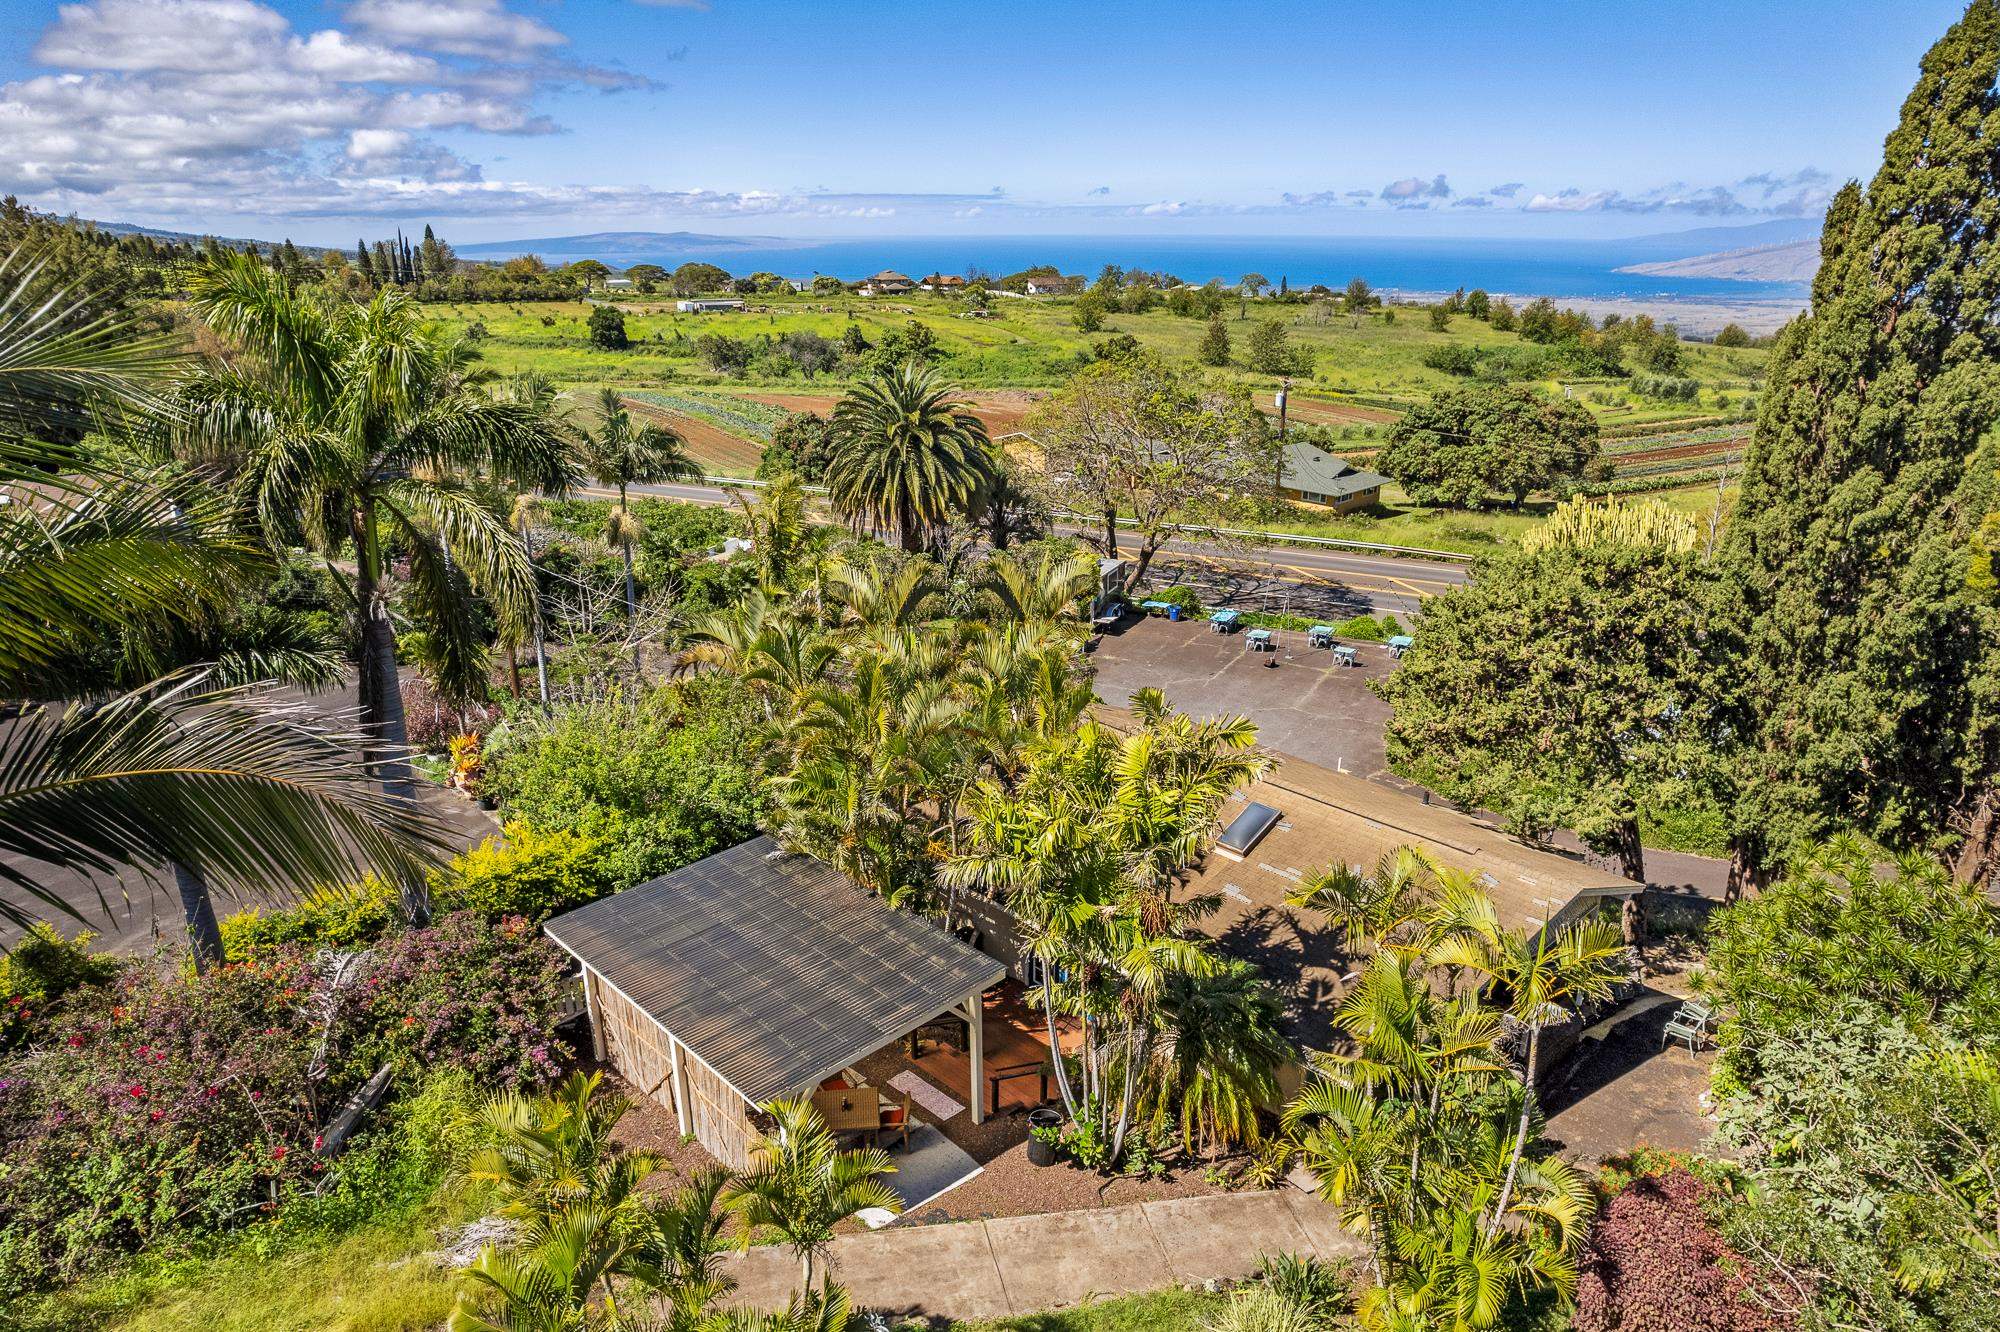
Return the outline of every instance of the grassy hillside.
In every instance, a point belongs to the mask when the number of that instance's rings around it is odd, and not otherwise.
[[[994,299],[990,318],[970,318],[970,303],[946,297],[866,298],[850,296],[756,296],[741,313],[679,314],[666,299],[620,299],[631,348],[608,352],[589,344],[585,303],[464,304],[434,307],[445,323],[477,333],[489,366],[505,374],[536,370],[571,390],[615,387],[637,413],[678,430],[699,462],[718,475],[749,476],[776,422],[789,410],[829,411],[854,365],[808,379],[773,356],[761,356],[736,375],[717,371],[701,355],[697,340],[714,333],[758,347],[801,329],[837,341],[853,325],[872,346],[918,322],[933,334],[949,369],[997,437],[1016,431],[1035,401],[1092,358],[1094,345],[1121,333],[1172,359],[1193,360],[1205,322],[1160,311],[1109,316],[1103,329],[1087,336],[1075,326],[1072,300]],[[1442,332],[1431,329],[1425,310],[1404,306],[1357,316],[1330,307],[1250,303],[1224,311],[1238,362],[1221,372],[1248,385],[1260,407],[1273,412],[1278,381],[1240,363],[1254,321],[1276,318],[1315,357],[1313,374],[1292,384],[1290,421],[1326,428],[1343,453],[1364,466],[1404,407],[1466,381],[1425,364],[1425,355],[1452,345],[1503,355],[1533,352],[1519,336],[1460,314]],[[1650,376],[1532,380],[1584,403],[1602,422],[1617,489],[1657,491],[1678,507],[1705,517],[1715,505],[1717,480],[1730,481],[1748,430],[1746,416],[1767,352],[1687,342],[1681,376],[1697,383],[1694,400],[1669,402],[1644,395]],[[1536,523],[1547,506],[1473,514],[1413,506],[1392,486],[1380,514],[1336,517],[1302,509],[1282,530],[1475,552],[1512,539]]]

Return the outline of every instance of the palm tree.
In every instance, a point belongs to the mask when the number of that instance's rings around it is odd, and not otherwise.
[[[798,558],[812,536],[806,514],[806,495],[796,473],[785,469],[773,476],[752,501],[743,491],[729,491],[744,517],[744,536],[749,540],[758,565],[759,586],[769,596],[783,595],[790,589]]]
[[[539,1218],[518,1245],[504,1250],[488,1245],[467,1273],[469,1289],[462,1291],[446,1325],[450,1332],[596,1332],[621,1326],[612,1279],[627,1249],[615,1214],[586,1207],[564,1208]]]
[[[624,567],[625,600],[628,628],[636,634],[636,585],[633,562],[633,546],[640,529],[629,511],[628,488],[634,484],[700,479],[702,471],[686,452],[681,436],[654,422],[635,423],[625,403],[613,389],[605,388],[599,394],[600,425],[596,431],[583,433],[582,458],[584,466],[600,485],[617,488],[617,506],[607,521],[607,538],[621,549]],[[633,651],[636,667],[639,651],[635,635]]]
[[[26,710],[0,736],[0,879],[55,910],[83,919],[54,883],[33,867],[38,860],[101,878],[172,864],[183,887],[197,966],[221,956],[207,891],[306,891],[374,869],[413,878],[445,852],[444,833],[404,795],[379,790],[374,772],[352,760],[351,738],[316,730],[297,716],[261,707],[254,690],[196,670],[136,689],[100,706]],[[0,491],[11,502],[0,508],[0,697],[46,697],[67,693],[60,671],[77,649],[129,626],[182,627],[223,605],[270,568],[266,554],[236,534],[226,505],[184,477],[118,465],[50,441],[104,408],[149,414],[161,411],[160,387],[181,365],[166,344],[134,335],[130,321],[93,305],[87,294],[48,289],[34,264],[13,253],[0,261],[10,285],[0,297]],[[0,916],[26,926],[30,913],[0,901]]]
[[[574,1072],[555,1091],[534,1097],[511,1091],[489,1099],[478,1114],[479,1128],[488,1145],[466,1162],[464,1180],[491,1186],[504,1216],[525,1217],[543,1216],[567,1207],[587,1206],[600,1211],[614,1210],[658,1164],[652,1154],[619,1152],[612,1146],[611,1133],[630,1105],[621,1095],[598,1095],[602,1074]]]
[[[1258,1142],[1257,1107],[1279,1102],[1277,1071],[1297,1055],[1297,1049],[1284,1032],[1282,999],[1250,963],[1227,958],[1213,975],[1187,974],[1175,977],[1167,989],[1164,1005],[1166,1020],[1160,1047],[1169,1069],[1159,1104],[1179,1106],[1183,1144],[1220,1146]]]
[[[895,528],[904,552],[920,552],[926,532],[956,513],[970,512],[994,480],[995,466],[985,425],[932,369],[912,362],[856,384],[836,406],[832,417],[836,440],[826,470],[826,482],[835,511],[876,528]]]
[[[720,1265],[722,1218],[717,1204],[730,1175],[719,1167],[696,1171],[676,1193],[647,1205],[631,1224],[627,1248],[619,1271],[665,1299],[670,1312],[665,1332],[697,1332],[713,1325],[708,1309],[737,1285]]]
[[[1004,623],[1016,623],[1043,631],[1062,624],[1075,625],[1083,619],[1077,608],[1097,590],[1097,561],[1085,550],[1066,555],[1050,549],[1032,564],[1011,553],[996,554],[987,564],[984,591],[994,619]]]
[[[851,1299],[843,1287],[829,1281],[819,1290],[795,1293],[784,1311],[772,1312],[737,1310],[726,1311],[704,1324],[700,1332],[845,1332],[853,1325]]]
[[[1507,1213],[1515,1178],[1526,1148],[1531,1118],[1535,1112],[1540,1033],[1552,1021],[1561,1021],[1575,1004],[1608,998],[1620,974],[1618,963],[1627,953],[1620,930],[1606,921],[1591,920],[1539,931],[1529,940],[1501,926],[1495,906],[1482,895],[1484,907],[1469,914],[1468,931],[1440,941],[1430,952],[1436,965],[1469,969],[1487,976],[1509,996],[1509,1014],[1529,1032],[1522,1070],[1523,1098],[1506,1176],[1486,1224],[1489,1232],[1497,1228]]]
[[[762,1108],[777,1124],[750,1146],[750,1168],[736,1176],[723,1191],[721,1205],[737,1211],[742,1223],[742,1241],[746,1252],[758,1227],[774,1229],[802,1263],[802,1288],[812,1289],[815,1262],[829,1248],[836,1227],[862,1210],[876,1208],[900,1213],[902,1202],[881,1178],[895,1171],[886,1152],[876,1149],[842,1150],[809,1101],[798,1099],[773,1102]]]
[[[390,610],[391,546],[408,559],[407,601],[438,649],[441,689],[464,697],[482,692],[487,659],[474,610],[478,594],[491,601],[503,619],[527,619],[534,596],[534,574],[520,540],[463,484],[466,473],[486,472],[526,488],[560,492],[570,480],[566,434],[541,403],[490,394],[469,342],[443,338],[403,293],[386,289],[363,306],[319,288],[296,288],[253,258],[232,254],[219,257],[189,279],[191,307],[241,355],[202,372],[180,395],[176,434],[196,454],[237,461],[246,493],[272,543],[305,542],[332,562],[343,553],[352,562],[351,595],[361,627],[360,704],[373,760],[391,794],[407,800],[412,788]],[[428,918],[428,899],[422,876],[405,876],[399,884],[411,920]]]

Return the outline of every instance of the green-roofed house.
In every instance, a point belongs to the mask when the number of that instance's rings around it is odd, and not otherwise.
[[[1380,502],[1380,491],[1387,477],[1361,469],[1304,441],[1288,440],[1283,445],[1279,486],[1286,497],[1298,502],[1319,506],[1341,513],[1376,507]]]

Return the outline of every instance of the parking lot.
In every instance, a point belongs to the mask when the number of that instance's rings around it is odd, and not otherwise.
[[[1279,631],[1275,653],[1251,652],[1244,633],[1217,634],[1204,619],[1176,623],[1160,618],[1129,619],[1104,635],[1092,655],[1098,696],[1108,704],[1124,705],[1134,691],[1149,686],[1159,688],[1177,709],[1195,716],[1242,713],[1258,724],[1261,745],[1322,766],[1378,779],[1386,778],[1383,731],[1390,709],[1368,688],[1368,681],[1386,676],[1395,662],[1382,644],[1356,643],[1359,666],[1338,666],[1329,650],[1308,648],[1304,632]]]

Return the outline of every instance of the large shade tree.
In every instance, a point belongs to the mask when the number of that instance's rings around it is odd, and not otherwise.
[[[1482,508],[1493,493],[1505,494],[1518,507],[1529,493],[1578,481],[1599,451],[1599,428],[1593,415],[1579,403],[1566,398],[1549,398],[1520,386],[1474,385],[1445,392],[1407,412],[1393,427],[1388,444],[1376,455],[1375,466],[1398,482],[1413,499],[1426,503]]]
[[[1034,485],[1057,507],[1090,517],[1095,530],[1090,540],[1108,557],[1120,556],[1119,523],[1129,522],[1138,553],[1125,575],[1127,589],[1139,585],[1162,545],[1188,524],[1224,524],[1252,516],[1260,499],[1274,494],[1279,466],[1278,442],[1242,385],[1226,385],[1146,355],[1099,362],[1079,372],[1031,417],[1027,430],[1034,442],[1025,470]]]
[[[832,413],[835,442],[824,476],[835,509],[852,520],[895,531],[905,552],[920,552],[930,531],[954,517],[978,510],[998,474],[985,424],[934,369],[911,360],[855,385]]]
[[[1696,523],[1655,503],[1626,506],[1578,502],[1565,506],[1523,544],[1483,563],[1476,579],[1426,603],[1423,633],[1396,673],[1374,686],[1394,709],[1387,730],[1388,753],[1396,768],[1459,803],[1498,812],[1525,836],[1572,829],[1597,851],[1617,856],[1627,877],[1644,882],[1641,817],[1709,795],[1703,779],[1717,734],[1732,616]]]
[[[427,635],[440,685],[448,692],[471,696],[483,691],[488,661],[477,604],[484,596],[504,619],[532,620],[536,582],[523,543],[467,482],[484,474],[527,488],[560,491],[570,480],[570,452],[563,428],[539,402],[493,394],[467,343],[442,336],[403,293],[385,289],[363,305],[318,288],[297,287],[250,257],[231,254],[216,258],[189,279],[190,305],[230,349],[181,390],[175,432],[190,455],[231,462],[267,540],[276,545],[305,544],[323,555],[348,588],[360,626],[359,715],[386,789],[399,800],[412,792],[392,614],[393,591]],[[422,876],[405,874],[399,880],[407,912],[416,920],[429,914]]]
[[[21,925],[45,910],[83,918],[65,878],[76,871],[103,885],[128,872],[177,871],[198,965],[220,956],[208,886],[246,892],[305,890],[373,868],[412,878],[441,851],[440,834],[404,794],[385,792],[346,740],[195,668],[113,698],[30,705],[0,727],[0,918]],[[122,463],[52,442],[88,419],[161,412],[164,380],[182,367],[172,346],[136,334],[128,317],[83,291],[49,286],[30,254],[0,259],[0,507],[0,697],[50,699],[74,693],[63,673],[84,646],[133,627],[187,625],[270,574],[269,556],[236,529],[231,504],[180,473]]]

